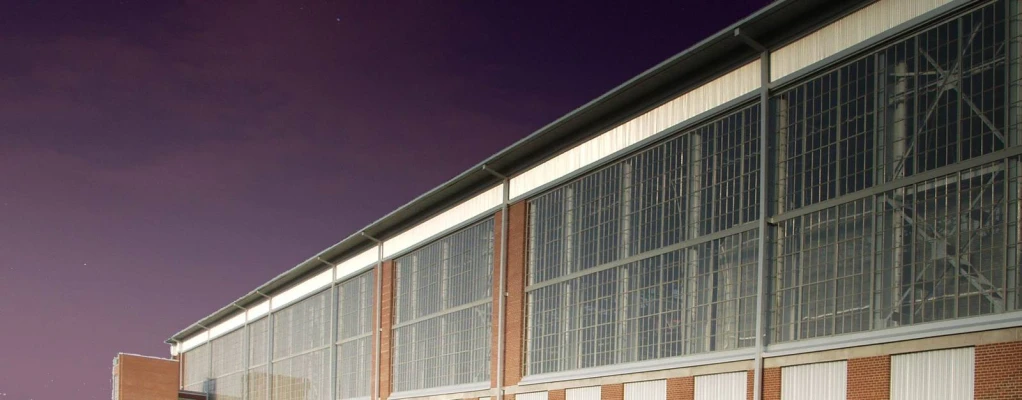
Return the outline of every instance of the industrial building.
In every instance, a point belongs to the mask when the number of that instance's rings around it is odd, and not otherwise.
[[[989,399],[1022,397],[1022,295],[1019,290],[1022,135],[1020,128],[1020,1],[904,0],[849,1],[779,0],[658,65],[534,133],[170,337],[171,353],[180,359],[180,390],[209,393],[211,399],[276,400],[375,399],[661,400]]]

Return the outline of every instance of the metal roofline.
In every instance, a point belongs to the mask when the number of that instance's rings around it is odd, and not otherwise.
[[[756,38],[768,46],[791,36],[791,31],[806,32],[805,25],[812,26],[833,16],[875,1],[871,0],[859,0],[844,2],[833,2],[829,0],[777,0],[664,61],[650,68],[528,135],[453,178],[417,197],[338,242],[277,276],[237,300],[171,336],[165,343],[172,344],[201,330],[200,325],[208,325],[234,314],[234,305],[245,306],[264,298],[259,293],[270,293],[325,264],[322,260],[335,260],[375,244],[364,237],[363,233],[380,238],[413,224],[485,187],[502,182],[484,168],[510,176],[537,163],[536,155],[549,156],[549,145],[560,145],[557,151],[569,145],[557,140],[580,135],[583,140],[600,132],[577,132],[583,127],[596,122],[602,113],[612,114],[635,104],[651,94],[663,95],[666,86],[685,86],[685,80],[698,81],[713,66],[724,66],[741,58],[758,56],[757,52],[751,50],[735,34],[736,29]],[[829,13],[809,13],[812,17],[804,17],[808,10],[818,11],[821,7]],[[797,18],[802,27],[792,28],[792,22]],[[698,62],[686,67],[686,62],[694,59]],[[764,39],[758,38],[759,34],[772,37]]]

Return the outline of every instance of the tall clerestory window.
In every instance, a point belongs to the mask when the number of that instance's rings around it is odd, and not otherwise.
[[[492,284],[494,261],[494,219],[490,218],[430,243],[396,260],[396,278],[395,311],[393,323],[393,391],[398,392],[489,382],[490,376],[492,305]]]
[[[529,200],[526,374],[541,374],[750,347],[754,342],[759,193],[759,104],[739,108]]]
[[[778,162],[775,170],[776,231],[770,313],[771,342],[782,342],[892,328],[928,322],[1000,313],[1018,308],[1018,159],[1005,153],[1018,129],[1008,124],[1009,88],[1019,89],[1012,79],[1010,42],[1005,1],[983,3],[932,24],[775,93],[771,100]]]

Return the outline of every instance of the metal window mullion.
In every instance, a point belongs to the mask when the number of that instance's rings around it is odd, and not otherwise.
[[[553,279],[551,279],[535,284],[526,287],[526,291],[531,291],[596,273],[631,263],[696,246],[709,242],[748,231],[757,229],[756,223],[751,222],[706,235],[698,236],[694,239],[685,241],[669,246],[635,255],[625,259],[614,261]]]
[[[574,219],[576,211],[574,202],[575,190],[580,185],[577,184],[566,187],[565,193],[565,220],[563,233],[564,237],[564,260],[562,266],[562,276],[573,273],[572,265],[574,262],[573,254],[574,228]],[[570,284],[565,284],[565,296],[562,301],[562,306],[560,311],[563,334],[561,338],[562,343],[561,348],[568,349],[573,347],[572,335],[578,333],[571,330],[570,315],[571,300],[573,295]],[[564,357],[560,359],[566,364],[558,370],[566,370],[568,359],[570,358]],[[577,363],[578,353],[576,348],[574,360],[575,359]],[[577,343],[578,339],[573,342]]]
[[[404,321],[393,325],[393,329],[396,329],[416,324],[425,321],[434,319],[438,317],[451,314],[485,304],[492,303],[492,298],[487,297],[475,301],[447,309],[434,313],[426,315],[413,319]]]
[[[835,179],[834,183],[836,187],[834,191],[836,197],[841,196],[844,192],[842,182],[842,152],[841,154],[843,136],[842,121],[843,123],[841,110],[843,105],[843,85],[842,78],[844,74],[843,68],[838,68],[835,72],[837,77],[836,80],[836,104],[835,108],[836,118],[834,122],[834,129],[836,130],[835,151]]]
[[[616,362],[621,363],[629,359],[628,355],[623,353],[630,348],[632,352],[630,359],[634,360],[638,358],[638,348],[637,344],[638,334],[632,335],[632,342],[630,346],[624,342],[628,339],[629,307],[629,269],[623,266],[619,271],[619,275],[623,275],[625,284],[617,287],[619,300],[618,309],[618,341],[615,353],[618,358]],[[618,258],[623,258],[630,255],[630,225],[629,212],[632,206],[632,183],[634,166],[630,163],[626,162],[622,164],[621,191],[622,198],[620,207],[621,213],[619,221],[621,230],[619,241],[622,245],[622,251]]]
[[[1022,176],[1018,158],[1012,157],[1005,160],[1007,165],[1006,194],[1007,199],[1005,225],[1005,310],[1014,310],[1022,305],[1022,294],[1017,287],[1019,270],[1017,257],[1018,253],[1019,237],[1022,233],[1022,222],[1019,217],[1022,212],[1022,202],[1020,202],[1019,180]],[[1022,129],[1019,125],[1022,120],[1022,107],[1019,103],[1022,99],[1020,95],[1022,75],[1022,61],[1019,56],[1022,52],[1022,41],[1019,36],[1022,32],[1019,1],[1005,1],[1008,22],[1006,59],[1007,81],[1006,87],[1008,104],[1006,108],[1007,139],[1006,148],[1022,145]],[[1010,264],[1015,270],[1012,275],[1007,272]],[[1014,299],[1009,299],[1010,290],[1014,290]],[[1009,221],[1014,221],[1016,225],[1013,230]]]
[[[329,355],[328,362],[330,363],[329,372],[329,383],[330,387],[328,390],[331,400],[337,399],[338,391],[338,349],[337,342],[339,334],[339,327],[337,315],[339,311],[339,304],[340,298],[338,290],[336,271],[336,267],[331,266],[333,270],[330,291],[330,304],[329,328],[331,338],[328,343],[329,349]]]
[[[275,337],[274,333],[275,319],[276,316],[272,307],[272,299],[268,298],[267,302],[269,310],[266,319],[267,341],[266,350],[267,356],[265,365],[267,370],[266,377],[266,400],[272,400],[273,380],[273,350]]]
[[[688,205],[689,223],[687,227],[686,239],[690,241],[699,238],[702,206],[702,192],[704,168],[704,161],[702,157],[703,145],[703,131],[695,130],[690,135],[692,142],[689,149],[692,160],[688,173],[690,189],[690,199]],[[698,321],[697,315],[698,311],[698,270],[699,256],[698,245],[694,245],[684,250],[688,253],[684,279],[685,283],[685,306],[683,310],[682,343],[684,354],[691,354],[694,340],[694,323]]]
[[[967,197],[971,197],[971,193],[967,194],[963,193],[961,170],[957,174],[956,184],[959,189],[955,191],[956,209],[952,220],[955,222],[954,239],[955,243],[954,254],[956,264],[955,268],[960,269],[962,265],[963,257],[967,257],[967,252],[963,256],[962,237],[962,232],[963,200]],[[961,291],[958,276],[958,271],[955,271],[954,290],[954,296],[952,318],[959,318],[959,313]],[[978,196],[982,196],[982,188]],[[962,133],[959,129],[959,139]],[[959,24],[959,30],[961,30],[961,24]],[[959,149],[961,147],[959,142]]]
[[[443,360],[451,353],[445,351],[447,327],[447,319],[444,315],[452,315],[448,313],[437,316],[439,320],[437,336],[438,346],[438,363],[433,370],[438,372],[433,378],[436,380],[443,380],[449,378],[451,365]],[[439,301],[441,309],[446,309],[450,300],[448,291],[450,288],[449,284],[450,274],[451,241],[444,241],[439,249],[441,260],[441,271],[439,285]],[[492,297],[486,299],[488,303],[492,303]]]

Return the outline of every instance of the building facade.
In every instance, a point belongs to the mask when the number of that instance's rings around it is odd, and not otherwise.
[[[1020,292],[1022,140],[1020,1],[885,0],[865,1],[780,0],[564,117],[310,259],[170,338],[171,351],[182,359],[181,389],[209,393],[214,400],[433,399],[993,399],[1022,397],[1022,296]]]

